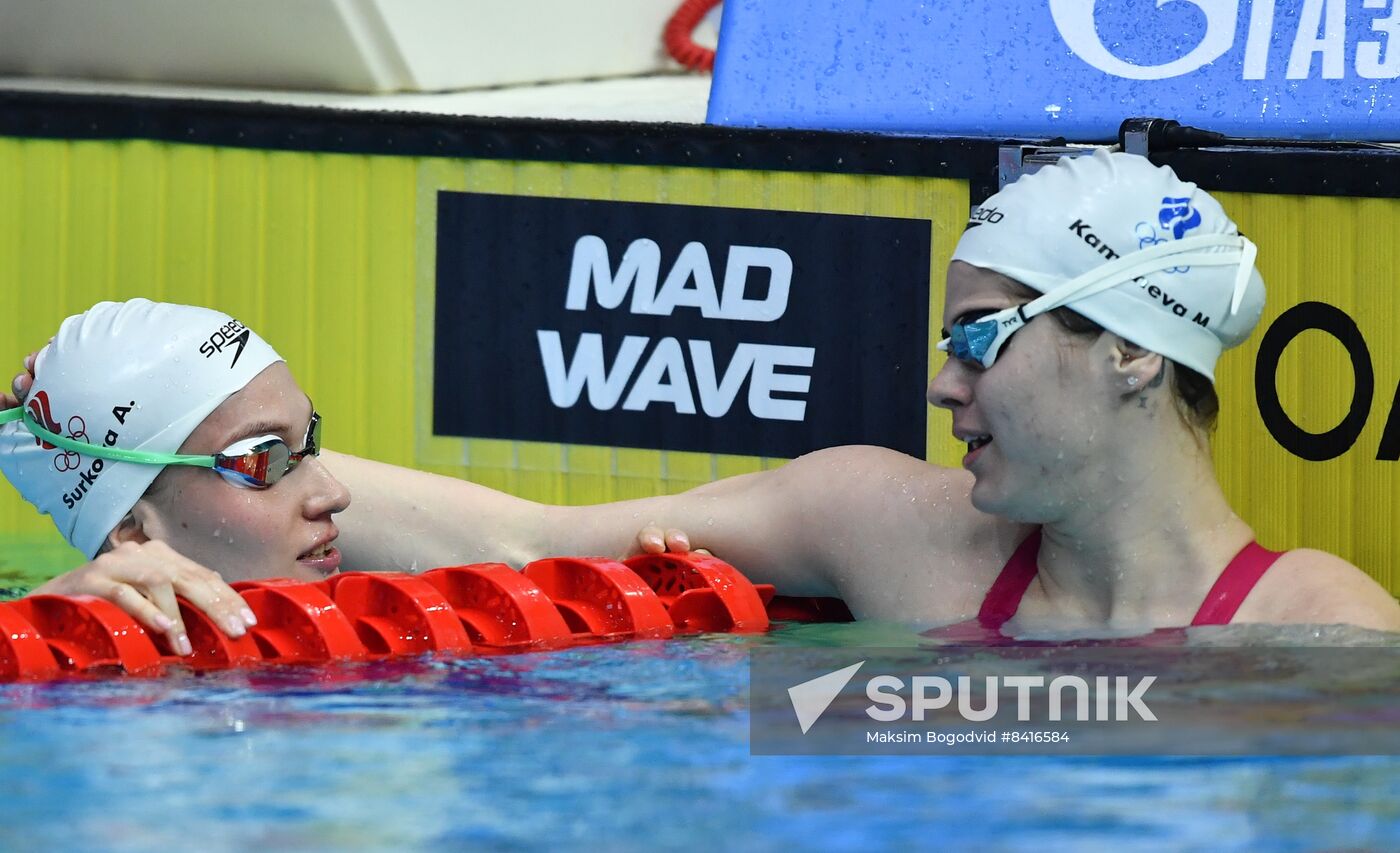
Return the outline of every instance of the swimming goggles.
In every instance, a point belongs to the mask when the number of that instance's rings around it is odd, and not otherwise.
[[[958,360],[983,368],[990,368],[1010,337],[1039,315],[1154,272],[1186,266],[1237,266],[1230,309],[1232,315],[1237,312],[1245,293],[1257,254],[1257,246],[1241,235],[1200,235],[1155,245],[1117,258],[1064,283],[1029,302],[989,314],[974,320],[954,323],[947,336],[937,344],[937,349],[949,353]],[[1223,247],[1226,251],[1204,251]]]
[[[278,482],[308,456],[318,456],[321,448],[322,420],[318,413],[312,412],[302,451],[293,452],[282,438],[274,435],[259,436],[241,440],[213,455],[169,454],[132,450],[93,444],[55,433],[42,426],[28,409],[20,407],[0,412],[0,424],[17,421],[37,437],[50,444],[61,449],[106,460],[153,465],[176,465],[209,468],[234,485],[258,489],[266,488]]]

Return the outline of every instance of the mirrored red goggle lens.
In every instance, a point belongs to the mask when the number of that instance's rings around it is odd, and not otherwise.
[[[285,443],[279,441],[261,445],[248,453],[236,457],[220,459],[217,467],[223,471],[237,476],[237,478],[251,485],[268,486],[280,480],[289,470],[290,452]]]

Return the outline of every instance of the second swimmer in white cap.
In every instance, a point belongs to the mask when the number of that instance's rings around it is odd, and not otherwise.
[[[1374,579],[1335,555],[1306,548],[1278,553],[1257,545],[1249,525],[1233,511],[1216,478],[1208,436],[1219,406],[1214,384],[1219,357],[1248,338],[1262,315],[1265,284],[1255,268],[1256,251],[1209,193],[1142,157],[1099,150],[1023,176],[973,210],[948,269],[940,348],[948,354],[927,389],[928,401],[950,412],[953,432],[967,447],[961,470],[938,467],[884,449],[855,447],[820,451],[730,488],[728,502],[695,512],[653,513],[659,523],[687,528],[698,543],[734,559],[756,579],[805,594],[841,596],[857,616],[941,624],[956,639],[973,640],[995,634],[1053,633],[1063,637],[1245,622],[1349,623],[1400,630],[1400,606]],[[779,542],[782,554],[754,543]]]
[[[137,299],[121,303],[105,302],[65,320],[52,342],[39,353],[24,408],[6,412],[0,434],[0,471],[38,511],[49,515],[65,538],[88,557],[109,554],[102,578],[66,575],[45,592],[94,592],[107,595],[156,630],[171,634],[171,647],[181,650],[175,592],[216,616],[232,634],[253,618],[224,581],[273,576],[317,580],[340,568],[333,515],[349,505],[349,492],[319,463],[321,419],[279,355],[253,331],[231,316],[209,309]]]
[[[1142,157],[1100,150],[1024,176],[973,210],[949,268],[942,348],[950,356],[929,385],[928,400],[952,413],[953,433],[968,445],[962,466],[972,474],[970,506],[997,519],[983,534],[993,567],[975,614],[982,629],[1051,625],[1069,615],[1107,627],[1205,625],[1244,621],[1321,621],[1317,595],[1297,593],[1320,582],[1345,602],[1327,620],[1361,602],[1357,621],[1385,625],[1396,620],[1395,602],[1359,570],[1330,554],[1304,550],[1279,553],[1259,547],[1248,524],[1233,512],[1216,478],[1208,439],[1219,405],[1214,386],[1218,358],[1251,335],[1263,311],[1265,285],[1255,267],[1256,250],[1209,194]]]

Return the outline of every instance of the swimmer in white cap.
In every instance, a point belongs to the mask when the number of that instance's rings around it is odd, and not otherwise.
[[[1232,511],[1215,477],[1208,437],[1219,404],[1212,383],[1217,358],[1249,335],[1260,316],[1265,290],[1254,265],[1255,250],[1209,195],[1140,157],[1100,152],[1046,168],[1007,187],[974,211],[949,269],[942,348],[949,355],[928,389],[929,402],[952,412],[954,433],[969,446],[960,471],[875,447],[841,447],[810,454],[775,470],[721,480],[684,494],[587,507],[543,507],[461,481],[327,452],[320,458],[357,499],[339,518],[341,550],[352,565],[408,569],[492,559],[514,562],[559,553],[614,553],[631,545],[626,532],[649,520],[638,539],[644,550],[686,549],[695,541],[788,595],[841,596],[856,615],[1011,634],[1046,631],[1088,634],[1234,622],[1343,623],[1400,631],[1400,604],[1364,572],[1331,554],[1303,549],[1276,554],[1258,546],[1248,525]]]
[[[122,303],[104,302],[65,320],[54,339],[27,364],[34,378],[15,388],[25,402],[9,399],[0,415],[0,471],[38,511],[50,516],[66,540],[93,561],[42,586],[34,592],[99,595],[118,604],[150,628],[167,636],[172,651],[191,653],[175,596],[210,614],[229,634],[241,635],[256,619],[227,582],[275,576],[315,582],[340,570],[335,516],[350,504],[350,493],[320,462],[322,420],[280,356],[252,330],[227,314],[203,308],[136,299]],[[524,535],[503,530],[501,542],[514,542]]]
[[[339,568],[332,515],[346,508],[350,495],[315,459],[320,447],[320,419],[279,356],[265,341],[232,317],[209,309],[139,300],[102,304],[68,319],[38,357],[24,406],[0,416],[0,472],[94,563],[41,587],[38,592],[103,594],[170,639],[171,649],[190,653],[174,596],[180,593],[237,636],[255,619],[225,581],[271,576],[317,580]],[[300,476],[278,483],[296,468]]]
[[[1261,314],[1265,285],[1254,267],[1255,249],[1210,195],[1142,157],[1101,151],[1047,167],[1006,187],[973,212],[948,271],[941,344],[948,356],[929,386],[928,401],[951,412],[954,434],[969,447],[961,470],[942,468],[882,448],[844,447],[815,452],[774,470],[718,481],[681,495],[591,507],[547,508],[510,499],[460,481],[337,458],[329,464],[358,495],[342,526],[345,551],[368,563],[438,565],[461,557],[461,545],[533,520],[552,546],[590,553],[616,549],[628,517],[654,522],[641,536],[649,550],[692,544],[672,527],[786,594],[840,596],[856,615],[1013,633],[1036,631],[1114,632],[1233,622],[1347,623],[1400,631],[1400,604],[1368,575],[1336,556],[1306,548],[1279,554],[1259,547],[1248,524],[1233,512],[1215,476],[1208,437],[1219,405],[1213,382],[1218,357],[1250,335]]]

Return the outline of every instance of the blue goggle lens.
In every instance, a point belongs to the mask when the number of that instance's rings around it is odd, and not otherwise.
[[[950,350],[952,355],[960,360],[983,366],[983,359],[997,338],[1000,324],[994,319],[983,319],[975,321],[955,323],[950,332]]]

